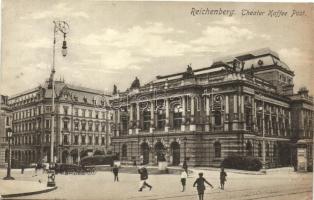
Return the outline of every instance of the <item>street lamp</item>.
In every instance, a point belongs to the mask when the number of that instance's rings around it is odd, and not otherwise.
[[[259,96],[262,102],[262,106],[259,107],[259,109],[262,113],[262,172],[265,173],[266,173],[265,164],[266,166],[266,160],[265,143],[265,119],[264,102],[263,97],[264,96],[260,95]]]
[[[9,149],[8,167],[7,168],[7,176],[2,179],[4,180],[14,180],[13,176],[12,178],[11,175],[11,144],[12,134],[12,130],[13,129],[9,128],[7,130],[7,137]]]
[[[51,127],[51,142],[50,159],[50,163],[52,167],[55,161],[54,158],[54,123],[55,105],[55,92],[54,75],[56,71],[55,70],[55,52],[56,38],[56,34],[60,31],[63,35],[62,53],[63,58],[64,57],[67,55],[67,51],[66,36],[69,30],[69,25],[64,21],[53,21],[54,25],[54,29],[53,48],[53,53],[52,68],[51,72],[52,92],[52,100]]]

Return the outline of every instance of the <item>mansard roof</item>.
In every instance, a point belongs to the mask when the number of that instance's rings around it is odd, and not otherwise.
[[[280,67],[285,71],[292,75],[293,75],[293,72],[286,63],[280,60],[279,55],[275,52],[268,48],[263,48],[261,49],[255,50],[239,54],[232,55],[219,58],[215,59],[213,63],[214,66],[215,64],[216,63],[221,62],[225,63],[230,64],[236,59],[237,60],[244,61],[244,70],[253,68],[261,70],[261,69],[266,68],[270,66],[275,66]]]

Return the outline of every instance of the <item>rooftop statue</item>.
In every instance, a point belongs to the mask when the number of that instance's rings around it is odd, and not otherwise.
[[[136,77],[134,81],[132,83],[130,89],[139,89],[140,87],[140,82],[138,78]]]
[[[183,78],[190,78],[194,77],[194,73],[192,68],[190,63],[187,67],[186,71],[183,75]]]

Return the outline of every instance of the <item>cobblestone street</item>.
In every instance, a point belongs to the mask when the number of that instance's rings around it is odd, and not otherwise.
[[[97,172],[96,175],[56,175],[57,190],[47,193],[23,197],[25,199],[107,199],[105,200],[132,199],[152,200],[159,199],[177,199],[182,200],[197,199],[197,194],[196,189],[192,187],[194,181],[197,174],[197,171],[187,179],[187,190],[181,193],[181,185],[179,175],[150,175],[148,181],[153,187],[152,191],[146,189],[142,192],[138,192],[138,187],[139,175],[135,174],[121,173],[119,176],[120,182],[113,182],[113,174],[109,172]],[[289,199],[308,200],[312,199],[312,194],[311,189],[312,173],[297,173],[290,171],[273,171],[269,172],[265,175],[240,174],[229,172],[227,182],[224,190],[219,189],[219,171],[207,171],[203,170],[206,179],[214,185],[214,189],[206,188],[205,195],[205,199],[234,199],[238,200],[267,199],[279,200]],[[39,179],[46,185],[46,175],[40,174],[33,178],[33,172],[27,170],[23,176],[16,171],[12,173],[16,179],[21,180],[38,181]]]

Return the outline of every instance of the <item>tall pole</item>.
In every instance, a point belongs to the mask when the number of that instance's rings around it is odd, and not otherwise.
[[[52,103],[51,120],[51,136],[50,140],[51,144],[50,155],[50,163],[54,163],[54,120],[55,104],[54,106],[55,100],[55,87],[54,83],[55,65],[55,53],[56,35],[56,31],[57,31],[56,27],[56,23],[54,20],[54,28],[53,49],[53,53],[52,68],[51,73],[52,91]]]
[[[266,172],[265,168],[266,166],[265,167],[266,163],[266,159],[265,144],[265,118],[264,103],[263,97],[261,94],[260,98],[261,96],[262,106],[262,141],[263,157],[262,170],[265,174]]]
[[[55,128],[54,130],[55,120],[55,89],[54,76],[56,71],[55,70],[55,53],[56,37],[56,33],[59,32],[63,33],[64,39],[62,48],[62,52],[63,56],[66,56],[66,48],[67,50],[65,38],[69,28],[68,24],[64,21],[53,21],[54,25],[53,36],[53,50],[52,67],[50,80],[52,85],[52,101],[51,120],[51,135],[50,140],[51,144],[50,153],[50,162],[51,164],[55,163],[54,150]]]

